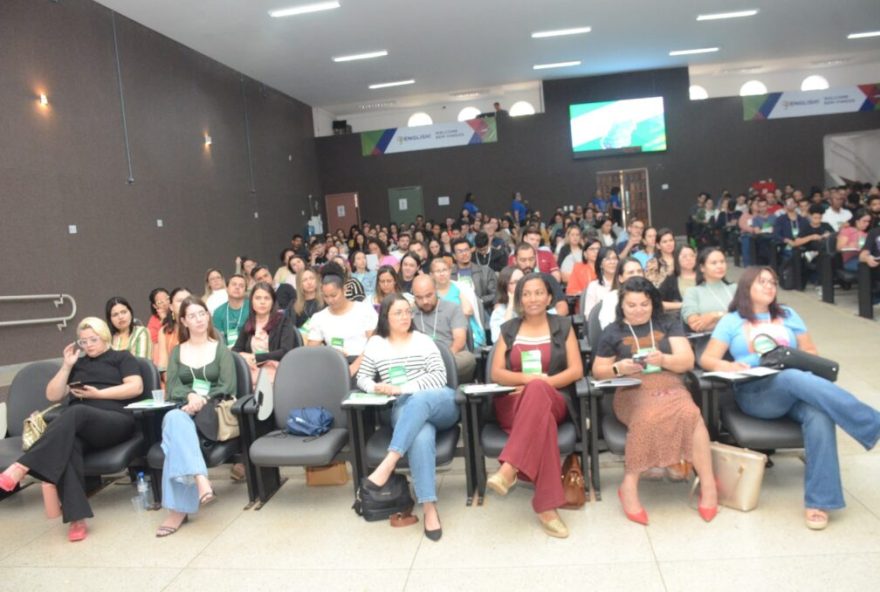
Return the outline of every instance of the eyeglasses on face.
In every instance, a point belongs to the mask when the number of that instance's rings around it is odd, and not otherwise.
[[[98,344],[102,340],[98,337],[92,337],[88,338],[82,338],[78,339],[76,343],[81,347],[85,347],[91,345]]]

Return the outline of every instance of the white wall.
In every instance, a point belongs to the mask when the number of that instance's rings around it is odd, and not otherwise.
[[[829,135],[824,138],[824,149],[826,174],[834,184],[841,183],[843,179],[865,181],[873,183],[880,181],[880,130],[870,130],[863,132],[834,135]]]
[[[808,76],[816,74],[826,77],[831,88],[880,82],[880,61],[868,64],[831,67],[775,72],[744,74],[702,75],[691,74],[690,82],[705,87],[710,98],[729,96],[738,96],[740,87],[746,82],[754,79],[763,82],[770,92],[799,91],[803,80]]]

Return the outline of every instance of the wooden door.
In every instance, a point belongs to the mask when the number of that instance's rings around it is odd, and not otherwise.
[[[411,187],[390,188],[388,190],[390,222],[395,222],[399,224],[406,223],[415,222],[417,215],[424,215],[423,205],[422,190],[421,186],[409,186]]]
[[[360,224],[358,201],[358,193],[340,193],[338,194],[330,194],[325,196],[325,203],[328,221],[328,232],[332,233],[341,228],[347,235],[351,226]]]
[[[619,187],[623,212],[623,225],[627,225],[629,220],[633,217],[645,221],[647,225],[651,225],[651,214],[648,179],[648,169],[634,169],[611,171],[602,171],[597,173],[597,188],[606,198],[610,195],[612,187]]]

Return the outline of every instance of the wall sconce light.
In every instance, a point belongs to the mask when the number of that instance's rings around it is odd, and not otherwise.
[[[48,106],[49,103],[48,98],[46,94],[40,94],[39,97],[39,101],[40,105],[44,107]]]
[[[212,144],[212,140],[211,136],[206,134],[205,137],[205,145],[206,147],[210,147]]]

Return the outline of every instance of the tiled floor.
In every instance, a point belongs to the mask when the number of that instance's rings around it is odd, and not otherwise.
[[[157,512],[135,512],[128,500],[135,493],[130,486],[111,485],[92,498],[96,516],[86,542],[68,544],[61,522],[44,520],[38,487],[32,487],[0,503],[0,590],[213,590],[562,590],[668,590],[737,591],[876,590],[880,581],[880,451],[866,452],[842,432],[839,439],[848,509],[833,514],[831,524],[825,532],[807,531],[802,520],[803,465],[796,454],[780,454],[766,475],[759,508],[747,514],[724,508],[714,522],[706,525],[689,504],[686,484],[645,482],[641,496],[652,520],[647,528],[626,521],[613,494],[623,472],[620,460],[603,454],[603,500],[562,514],[572,533],[568,540],[549,539],[539,530],[529,506],[530,490],[517,488],[505,499],[490,495],[483,507],[465,507],[463,464],[439,475],[440,508],[444,529],[443,541],[434,544],[421,535],[421,526],[393,530],[385,523],[366,523],[351,512],[352,487],[307,488],[301,470],[286,471],[291,478],[261,511],[242,511],[247,499],[244,487],[229,482],[224,468],[212,471],[219,500],[168,539],[152,536],[163,515]],[[854,301],[835,307],[818,303],[814,292],[782,295],[804,317],[823,355],[843,361],[840,384],[880,408],[876,352],[880,349],[880,325],[854,317]]]

